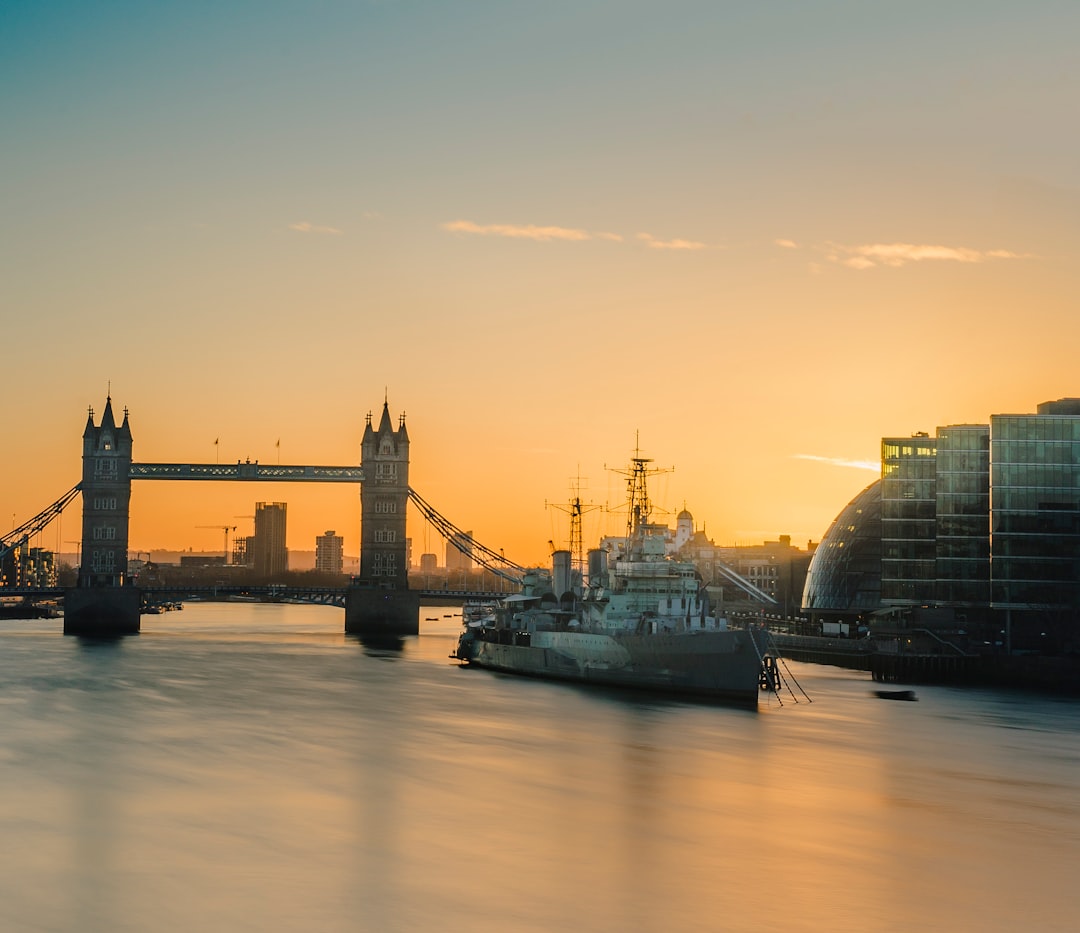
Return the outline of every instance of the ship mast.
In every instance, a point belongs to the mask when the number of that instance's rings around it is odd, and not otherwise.
[[[597,509],[600,506],[583,503],[580,494],[583,487],[583,482],[579,471],[577,477],[571,479],[571,497],[567,506],[552,504],[554,508],[567,512],[570,518],[569,550],[571,555],[572,566],[584,575],[585,563],[582,520],[585,512]]]
[[[639,440],[639,432],[635,432],[635,453],[631,460],[631,469],[627,471],[619,471],[628,478],[627,486],[628,492],[627,496],[628,506],[626,538],[628,542],[641,531],[642,527],[650,522],[652,507],[647,488],[647,479],[649,475],[670,472],[670,469],[651,468],[647,465],[654,461],[641,455]]]

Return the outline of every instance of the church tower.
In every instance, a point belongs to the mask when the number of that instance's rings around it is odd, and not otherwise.
[[[360,580],[367,584],[384,588],[407,589],[407,562],[406,517],[409,487],[409,440],[405,425],[405,415],[400,416],[398,429],[394,429],[388,407],[385,401],[378,429],[373,428],[369,413],[361,446],[361,464],[364,477],[361,493],[361,535]]]
[[[108,396],[100,425],[95,426],[91,408],[83,436],[82,505],[83,509],[81,565],[79,571],[79,586],[122,586],[127,569],[127,562],[132,450],[132,437],[126,408],[122,425],[116,426],[110,398]]]

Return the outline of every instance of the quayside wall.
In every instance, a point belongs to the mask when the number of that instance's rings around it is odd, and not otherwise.
[[[841,639],[774,634],[773,638],[782,655],[791,660],[830,665],[869,672],[874,681],[896,683],[958,685],[1029,690],[1052,694],[1080,696],[1080,658],[1012,655],[973,655],[884,651],[876,650],[872,640],[845,641]]]

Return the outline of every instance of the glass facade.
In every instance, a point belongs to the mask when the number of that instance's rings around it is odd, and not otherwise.
[[[803,611],[819,614],[855,614],[872,611],[879,607],[881,594],[881,496],[882,482],[878,480],[871,484],[850,502],[834,521],[816,549],[810,563],[803,592]]]
[[[1039,414],[1035,415],[999,415],[991,418],[991,553],[992,597],[995,608],[1023,610],[1029,609],[1080,610],[1080,415]]]
[[[938,428],[935,438],[925,434],[882,440],[882,479],[850,504],[831,526],[811,564],[803,599],[803,611],[851,611],[857,601],[860,609],[900,609],[910,618],[952,621],[956,628],[1007,651],[1080,652],[1080,398],[1040,403],[1037,414],[993,415],[989,425],[954,425]],[[874,534],[879,535],[879,601],[872,607],[863,601],[873,586],[866,578],[854,583],[856,566],[869,575]],[[872,509],[868,498],[872,492],[880,498]]]
[[[988,425],[956,425],[940,428],[937,432],[936,494],[936,603],[945,606],[984,606],[990,603],[990,430]]]
[[[937,440],[924,433],[907,438],[886,438],[882,439],[881,524],[881,602],[890,605],[922,605],[935,599],[936,569],[936,486]]]

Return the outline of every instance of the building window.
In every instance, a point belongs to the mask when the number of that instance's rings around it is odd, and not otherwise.
[[[374,510],[376,514],[396,514],[397,510],[397,502],[393,500],[381,499],[375,501],[375,508]]]
[[[379,553],[374,555],[372,570],[373,576],[394,576],[396,573],[396,555]]]
[[[375,533],[375,539],[376,543],[391,543],[396,541],[396,531],[388,529],[377,529]]]
[[[376,465],[376,479],[380,479],[384,480],[391,479],[396,479],[397,475],[397,463],[380,463]]]

